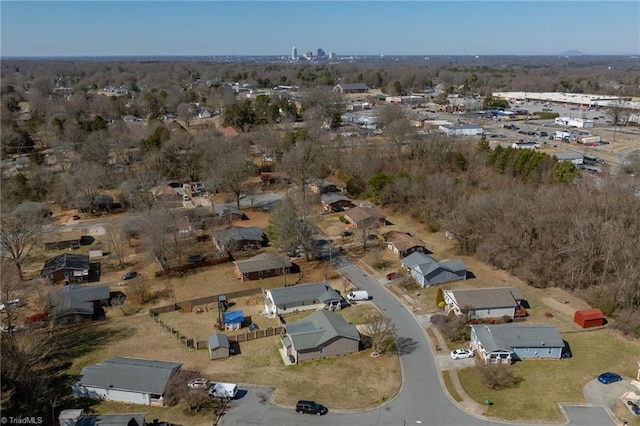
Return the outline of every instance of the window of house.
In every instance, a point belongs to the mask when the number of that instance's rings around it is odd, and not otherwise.
[[[324,353],[324,347],[320,347],[319,350],[319,354],[323,355]]]
[[[261,276],[263,275],[263,271],[258,271],[258,275]]]
[[[243,273],[244,278],[245,277],[248,277],[250,275],[247,273]]]

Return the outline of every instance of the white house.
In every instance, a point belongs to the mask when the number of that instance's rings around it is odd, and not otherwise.
[[[516,316],[526,315],[526,310],[520,306],[524,298],[518,289],[510,287],[496,287],[494,288],[482,288],[451,290],[443,290],[442,294],[445,305],[444,309],[447,314],[451,312],[458,316],[466,316],[468,320],[508,317],[512,319]]]
[[[165,389],[169,381],[181,368],[182,364],[178,363],[141,359],[121,357],[104,360],[101,364],[91,365],[83,368],[78,379],[72,386],[73,395],[78,398],[85,398],[100,399],[135,404],[163,406]]]
[[[482,324],[480,325],[471,325],[471,340],[470,345],[472,350],[478,352],[486,364],[509,364],[513,360],[536,359],[561,359],[565,344],[556,327],[544,325],[518,325],[504,324],[496,325]]]
[[[276,315],[305,310],[314,310],[326,308],[331,309],[340,309],[343,298],[331,287],[327,281],[314,283],[265,290],[264,294],[265,302],[265,312],[269,315]]]

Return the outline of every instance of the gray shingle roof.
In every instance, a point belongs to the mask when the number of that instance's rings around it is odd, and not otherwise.
[[[215,240],[221,242],[225,245],[232,241],[241,241],[245,240],[254,241],[261,241],[264,235],[262,231],[259,227],[230,227],[230,228],[218,231],[213,232],[212,235]]]
[[[81,417],[75,424],[75,426],[141,426],[145,424],[145,413],[136,413],[132,414],[99,414]]]
[[[214,210],[219,217],[225,217],[230,214],[239,216],[243,216],[243,212],[236,205],[232,204],[214,204]]]
[[[441,268],[453,272],[461,272],[466,270],[466,266],[463,261],[459,260],[446,260],[444,261],[438,261],[426,263],[416,264],[411,268],[419,271],[421,275],[425,276]]]
[[[279,308],[287,307],[289,308],[298,306],[314,304],[322,302],[325,303],[342,300],[342,297],[331,287],[327,281],[315,283],[273,289],[270,290],[273,301]]]
[[[503,350],[512,351],[516,348],[537,347],[564,347],[564,343],[555,326],[537,325],[529,325],[525,326],[513,325],[484,325],[471,325],[486,352],[491,352]]]
[[[365,84],[361,83],[340,83],[339,86],[343,88],[345,90],[367,90],[371,89]]]
[[[409,269],[416,265],[423,264],[434,263],[438,261],[436,259],[426,254],[419,252],[415,252],[404,258],[401,262],[403,266]]]
[[[208,342],[208,348],[211,349],[226,348],[230,348],[229,340],[225,334],[217,333],[210,336],[209,335]]]
[[[47,275],[59,270],[64,269],[87,270],[89,269],[90,264],[88,255],[84,255],[69,253],[64,253],[57,256],[50,258],[45,261],[44,267],[41,271],[41,276]]]
[[[506,307],[515,307],[519,301],[524,300],[524,298],[519,290],[511,287],[497,287],[493,288],[462,289],[458,290],[444,290],[452,295],[459,307],[468,307],[474,309],[499,308]]]
[[[117,389],[158,395],[162,395],[170,378],[181,368],[182,364],[178,363],[122,357],[117,357],[103,361],[102,364],[89,365],[81,370],[79,381],[80,385],[91,387]]]
[[[330,193],[326,193],[321,195],[320,198],[323,203],[330,205],[339,201],[346,201],[351,202],[353,201],[349,198],[338,193],[332,193],[334,192]]]
[[[97,301],[105,300],[110,298],[109,286],[108,284],[92,286],[74,285],[73,284],[64,286],[60,288],[49,292],[47,296],[47,303],[51,310],[52,316],[57,317],[68,315],[92,315],[94,312],[94,307],[92,302]]]
[[[241,273],[248,273],[276,269],[281,269],[285,267],[291,267],[292,265],[288,255],[280,255],[273,253],[263,253],[247,259],[235,261],[235,263]]]
[[[295,323],[286,324],[285,328],[289,337],[295,348],[299,351],[317,348],[333,340],[337,337],[341,337],[360,341],[360,335],[355,325],[349,323],[340,315],[329,311],[321,310],[312,314],[300,321]]]

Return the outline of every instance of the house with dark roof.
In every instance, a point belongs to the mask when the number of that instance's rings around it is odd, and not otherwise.
[[[343,211],[343,210],[351,208],[355,206],[351,199],[345,196],[334,192],[321,194],[320,199],[322,206],[323,210],[331,212]]]
[[[332,288],[327,281],[314,283],[264,290],[265,308],[266,315],[278,315],[307,310],[330,309],[340,309],[344,300],[337,291]]]
[[[60,426],[146,426],[145,413],[129,413],[107,414],[99,414],[85,415],[82,409],[64,409],[58,417]]]
[[[226,335],[221,333],[217,333],[208,337],[207,342],[210,360],[225,358],[228,358],[230,355],[230,344],[228,339]]]
[[[234,204],[215,204],[213,208],[215,213],[218,218],[220,223],[230,223],[234,221],[240,220],[244,220],[248,219],[244,212],[240,209]]]
[[[379,212],[374,208],[366,208],[356,207],[347,211],[344,216],[349,223],[348,227],[355,229],[361,229],[366,228],[371,229],[375,229],[386,225],[386,217]]]
[[[164,397],[166,388],[169,381],[181,368],[182,364],[178,363],[123,357],[116,357],[104,361],[100,364],[89,365],[83,368],[76,382],[72,385],[73,395],[78,398],[90,398],[136,404],[160,406],[164,406]]]
[[[335,184],[326,180],[322,179],[314,179],[309,185],[309,187],[313,193],[319,194],[323,194],[335,192],[339,192],[339,190]]]
[[[78,283],[90,281],[90,278],[95,278],[95,274],[90,274],[90,270],[94,271],[98,268],[97,275],[99,278],[99,265],[92,267],[88,255],[84,255],[68,253],[64,253],[46,260],[43,268],[40,272],[40,276],[48,279],[52,282],[59,282]]]
[[[43,237],[44,250],[59,250],[71,248],[76,249],[80,248],[81,239],[84,233],[79,230],[73,230],[66,232],[58,232],[46,234]]]
[[[560,359],[565,345],[556,327],[544,325],[524,325],[502,324],[496,325],[482,324],[480,325],[471,325],[471,337],[470,346],[473,351],[478,352],[486,364],[509,364],[514,360],[537,359]]]
[[[391,251],[401,259],[415,252],[425,253],[428,251],[425,246],[424,242],[408,233],[396,231],[391,231],[386,233],[382,234],[383,239],[387,249]]]
[[[247,259],[234,261],[238,278],[243,281],[248,280],[257,280],[270,277],[289,274],[292,264],[288,255],[269,253],[262,253]]]
[[[319,310],[297,322],[284,324],[286,334],[281,337],[281,341],[286,358],[290,359],[296,363],[303,361],[317,359],[331,356],[344,355],[359,351],[360,335],[355,325],[348,323],[340,314],[324,310]]]
[[[233,226],[226,229],[212,232],[212,241],[216,248],[221,251],[240,251],[250,249],[254,249],[262,247],[266,242],[265,236],[261,229],[257,227],[239,227]]]
[[[462,280],[466,280],[467,268],[463,261],[459,260],[445,260],[418,264],[411,267],[410,272],[415,281],[422,287],[426,287],[447,282]]]
[[[47,305],[52,317],[58,319],[64,318],[68,319],[72,318],[77,320],[86,319],[96,320],[97,319],[105,319],[104,307],[108,306],[110,298],[109,284],[91,286],[87,286],[75,284],[69,284],[57,289],[50,291],[47,296]]]
[[[521,305],[524,300],[522,293],[518,289],[511,287],[492,287],[488,288],[482,288],[451,290],[443,290],[442,294],[445,305],[444,309],[447,314],[452,312],[458,316],[464,316],[469,320],[508,317],[512,319],[517,316],[526,316],[526,309]]]
[[[370,89],[366,84],[360,83],[340,83],[333,87],[333,91],[337,93],[347,94],[368,93]]]

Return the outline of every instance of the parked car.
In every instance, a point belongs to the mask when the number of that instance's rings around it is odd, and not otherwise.
[[[129,271],[131,272],[127,272],[124,276],[123,274],[122,280],[127,280],[132,279],[138,276],[138,273],[135,271]]]
[[[296,412],[302,414],[306,413],[311,414],[315,414],[319,416],[327,413],[327,408],[320,404],[313,401],[305,400],[299,400],[296,405]]]
[[[615,373],[609,372],[605,372],[598,376],[598,381],[604,384],[610,384],[622,380],[621,376]]]
[[[188,257],[188,262],[201,262],[205,260],[205,257],[201,255],[193,255]]]
[[[80,218],[80,216],[76,214],[72,216],[72,219],[75,220],[79,220]]]
[[[353,233],[349,231],[343,231],[341,234],[342,237],[348,237],[353,235]]]
[[[188,382],[187,386],[191,389],[208,389],[210,385],[209,380],[205,378],[199,377],[201,378],[196,378]]]
[[[637,403],[634,402],[630,400],[628,400],[627,403],[630,407],[634,415],[638,416],[639,414],[640,416],[640,408]]]
[[[456,360],[459,359],[464,359],[474,357],[474,353],[472,351],[465,349],[458,349],[451,351],[451,357]]]
[[[392,280],[400,278],[402,276],[400,273],[396,272],[391,272],[386,275],[386,279],[388,280]]]

